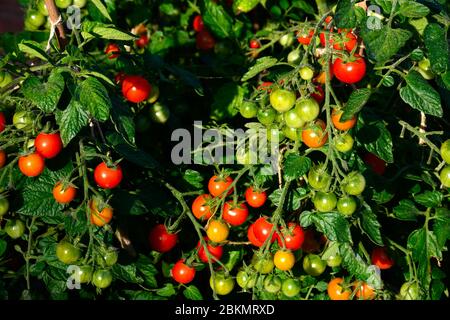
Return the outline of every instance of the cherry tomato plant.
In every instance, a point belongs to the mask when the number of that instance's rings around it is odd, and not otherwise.
[[[449,26],[447,1],[371,1],[329,0],[303,1],[241,0],[121,1],[23,0],[25,29],[21,34],[0,34],[0,275],[0,299],[29,299],[219,299],[227,295],[236,299],[349,300],[437,300],[449,298],[450,152],[449,110],[450,64],[447,36]],[[213,155],[205,140],[184,155],[183,161],[176,161],[176,136],[180,131],[194,135],[199,128],[229,133],[236,129],[253,129],[244,142],[263,132],[256,147],[233,141],[226,145],[234,151],[231,160],[211,156],[212,161],[195,162],[196,156]],[[274,141],[276,154],[269,165],[255,156]],[[69,6],[80,7],[80,25],[75,25]],[[69,286],[70,281],[82,284],[77,291]]]

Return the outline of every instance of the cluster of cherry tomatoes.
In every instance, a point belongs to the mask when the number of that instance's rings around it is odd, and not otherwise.
[[[205,26],[201,15],[196,15],[192,23],[193,30],[197,33],[196,36],[196,45],[198,49],[206,51],[212,50],[215,47],[216,43],[215,39],[210,32]]]

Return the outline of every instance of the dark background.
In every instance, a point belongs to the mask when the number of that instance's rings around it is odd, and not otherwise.
[[[20,32],[23,28],[23,12],[18,3],[17,0],[0,0],[0,33],[7,32]]]

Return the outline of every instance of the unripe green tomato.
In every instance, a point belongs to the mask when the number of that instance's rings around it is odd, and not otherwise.
[[[440,151],[442,159],[448,164],[450,164],[450,139],[449,139],[442,143],[442,144],[440,148]]]
[[[343,184],[343,189],[347,194],[352,195],[357,195],[361,194],[364,190],[366,185],[366,181],[363,175],[356,171],[352,171],[354,172],[349,173],[345,179],[344,177]]]
[[[152,88],[149,96],[147,100],[148,103],[154,103],[158,100],[160,93],[159,87],[156,85],[152,85]]]
[[[26,19],[30,25],[31,25],[37,28],[41,27],[45,22],[45,16],[38,11],[36,10],[29,10],[27,13]]]
[[[92,266],[86,265],[82,266],[79,266],[76,276],[81,284],[85,284],[90,282],[92,278],[93,270]]]
[[[288,63],[293,64],[299,64],[301,60],[300,52],[301,51],[296,49],[294,50],[293,50],[288,54],[287,59]]]
[[[267,126],[273,123],[276,117],[277,113],[274,109],[269,107],[269,108],[260,108],[257,114],[257,118],[260,123],[266,126]]]
[[[256,273],[250,274],[243,270],[241,270],[237,273],[236,278],[236,280],[239,286],[243,289],[250,289],[254,287],[256,283],[257,278],[257,274]]]
[[[118,259],[118,251],[116,248],[112,247],[111,247],[104,253],[103,258],[106,263],[106,265],[111,267],[112,266],[116,264]]]
[[[6,214],[8,212],[9,208],[9,202],[7,198],[0,195],[0,218]]]
[[[275,126],[271,127],[268,127],[267,130],[267,140],[270,141],[275,140],[273,139],[278,139],[278,141],[280,141],[284,139],[285,137],[284,133]]]
[[[440,180],[443,186],[447,188],[450,188],[450,166],[445,166],[440,173]]]
[[[284,113],[284,119],[285,123],[288,127],[295,128],[299,128],[303,127],[305,123],[298,113],[296,109],[292,109]]]
[[[258,112],[258,107],[255,102],[249,101],[243,101],[239,109],[241,116],[248,119],[256,117]]]
[[[301,139],[301,129],[293,128],[288,126],[284,126],[282,131],[285,136],[290,139],[294,141],[300,141]]]
[[[21,220],[17,219],[15,220],[10,220],[6,223],[5,228],[6,233],[13,239],[17,239],[21,237],[24,233],[25,229],[25,225]]]
[[[294,42],[294,38],[293,34],[289,33],[284,35],[280,38],[279,42],[283,47],[287,47],[292,46],[293,42]]]
[[[265,256],[262,257],[255,253],[252,258],[251,263],[255,269],[257,271],[262,274],[267,274],[271,272],[274,268],[273,258],[269,255]]]
[[[346,216],[350,216],[356,211],[357,205],[355,198],[351,196],[344,196],[338,200],[337,205],[338,212]]]
[[[58,259],[62,262],[66,264],[72,264],[77,261],[80,257],[81,253],[80,249],[64,239],[57,244],[56,249],[56,255]]]
[[[296,100],[296,96],[294,92],[284,89],[276,89],[271,92],[270,97],[270,102],[273,108],[277,111],[282,113],[287,111],[291,109],[294,105]]]
[[[308,81],[312,79],[314,75],[314,70],[307,66],[303,66],[305,67],[300,68],[299,73],[301,78],[304,80]]]
[[[169,118],[170,114],[170,111],[168,107],[158,102],[150,106],[150,116],[151,118],[154,122],[163,124],[166,123]]]
[[[294,279],[288,278],[289,279],[285,279],[282,284],[282,293],[286,296],[290,298],[294,297],[294,296],[298,295],[301,289],[300,283],[299,283],[298,279]]]
[[[29,20],[25,20],[24,23],[24,29],[30,31],[35,31],[39,29],[39,28],[29,22]]]
[[[111,285],[113,277],[112,278],[112,273],[108,270],[104,269],[100,269],[95,271],[92,277],[92,282],[97,288],[102,289],[109,287]]]
[[[77,7],[81,8],[85,7],[85,6],[87,2],[87,0],[73,0],[73,5],[77,6]]]
[[[37,5],[37,9],[42,15],[47,16],[49,15],[48,10],[45,4],[45,1],[43,0],[39,0],[39,1]]]
[[[215,274],[214,281],[212,276],[210,277],[210,281],[209,281],[211,289],[217,293],[215,294],[222,295],[228,295],[233,290],[235,283],[233,278],[229,275],[230,276],[224,275],[226,274],[222,272],[218,272]]]
[[[14,125],[17,129],[26,131],[30,129],[31,129],[33,121],[31,113],[26,111],[17,111],[13,116],[13,123]]]
[[[264,288],[267,292],[272,293],[276,293],[280,291],[282,286],[282,282],[280,277],[275,275],[268,275],[264,280]]]
[[[296,102],[295,109],[298,115],[302,118],[304,122],[309,122],[315,120],[318,116],[320,112],[320,107],[318,103],[315,99],[311,98],[306,98],[308,99],[302,99]]]
[[[313,254],[309,254],[304,257],[303,264],[303,268],[305,272],[309,275],[314,276],[318,276],[322,274],[325,270],[327,265],[326,261],[322,260],[319,255]]]
[[[65,9],[69,7],[72,3],[72,0],[55,0],[55,3],[58,8]]]
[[[334,268],[332,267],[337,267],[341,265],[342,259],[343,258],[339,255],[337,254],[335,255],[330,255],[326,261],[328,266]]]
[[[354,140],[352,136],[348,133],[346,133],[346,134],[338,136],[335,137],[335,146],[338,151],[344,153],[348,152],[351,150],[352,150],[354,144]]]

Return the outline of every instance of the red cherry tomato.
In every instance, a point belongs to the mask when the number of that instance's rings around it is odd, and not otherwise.
[[[215,262],[220,260],[223,254],[223,246],[218,245],[214,246],[208,242],[209,238],[205,237],[204,238],[207,243],[207,250],[210,254],[212,257],[212,261],[210,262]],[[208,255],[207,255],[203,246],[199,240],[196,248],[197,248],[198,252],[198,255],[201,261],[205,263],[208,263]]]
[[[58,155],[61,151],[63,147],[62,141],[59,133],[50,133],[48,134],[44,133],[40,133],[36,138],[34,142],[35,147],[37,152],[43,157],[47,159],[53,158]]]
[[[235,206],[233,206],[233,201],[229,201],[224,204],[224,206],[222,218],[231,225],[233,226],[237,226],[242,225],[246,221],[249,214],[248,208],[247,207],[244,203],[240,203]]]
[[[267,195],[265,191],[258,191],[256,190],[251,186],[246,189],[245,194],[245,198],[247,202],[251,207],[256,208],[263,206],[267,199]]]
[[[117,44],[111,43],[106,47],[105,52],[106,56],[107,55],[109,59],[114,59],[118,57],[120,52],[120,48]]]
[[[306,33],[304,34],[299,33],[298,32],[297,37],[298,42],[304,45],[309,45],[311,41],[312,35],[313,37],[314,31],[312,30],[311,29],[307,35]]]
[[[0,149],[0,169],[3,168],[6,163],[7,157],[6,153],[5,151]]]
[[[142,34],[135,42],[137,47],[142,48],[146,47],[149,42],[149,39],[147,34]]]
[[[205,50],[205,51],[213,49],[216,43],[214,38],[210,33],[210,32],[206,30],[203,30],[197,34],[196,39],[196,44],[198,49]]]
[[[342,41],[341,39],[334,41],[334,43],[333,48],[337,50],[342,50],[342,46],[341,43],[343,43],[346,50],[346,51],[350,52],[356,47],[357,43],[357,38],[352,32],[348,32],[344,35],[341,35],[341,36],[344,40]]]
[[[372,252],[371,257],[372,264],[377,265],[380,269],[384,270],[389,269],[394,265],[394,260],[389,256],[387,251],[386,248],[382,247],[377,247],[379,248],[375,248]]]
[[[206,220],[210,218],[212,214],[210,206],[205,203],[212,198],[209,194],[203,194],[198,196],[197,197],[194,201],[193,201],[191,209],[195,217],[200,220]]]
[[[171,276],[172,274],[173,279],[179,283],[185,284],[189,283],[194,279],[196,272],[195,268],[189,266],[184,263],[185,259],[181,259],[174,265],[171,271]]]
[[[178,234],[168,232],[164,224],[159,224],[152,228],[149,234],[149,242],[151,249],[163,253],[168,252],[174,248],[177,242],[178,238]]]
[[[210,179],[208,183],[208,189],[211,195],[215,197],[222,195],[231,184],[233,180],[230,176],[222,177],[214,175]],[[228,192],[229,195],[234,190],[231,188]]]
[[[0,132],[2,132],[5,128],[6,124],[6,120],[5,116],[3,112],[0,112]]]
[[[64,186],[62,182],[58,182],[54,187],[52,192],[55,199],[58,203],[62,203],[64,204],[69,203],[75,198],[76,194],[76,188],[70,185],[68,185]]]
[[[250,40],[250,41],[249,45],[251,49],[257,49],[261,47],[260,42],[258,40],[254,39]]]
[[[311,98],[312,97],[320,104],[324,101],[325,97],[325,93],[321,85],[315,87],[316,91],[316,92],[310,94]]]
[[[254,233],[254,224],[251,224],[248,229],[247,235],[248,237],[248,239],[254,246],[261,247],[263,244],[264,243],[257,238],[256,237]]]
[[[366,65],[365,61],[362,57],[355,55],[356,60],[352,61],[344,62],[341,58],[337,58],[333,64],[333,72],[337,79],[344,83],[351,84],[358,82],[363,78],[366,72]]]
[[[152,89],[150,83],[144,78],[140,76],[132,75],[128,75],[123,79],[122,86],[122,92],[125,98],[129,101],[136,103],[142,102],[148,98]]]
[[[266,217],[260,217],[255,221],[253,229],[254,234],[258,240],[259,240],[264,243],[269,236],[272,231],[273,227],[274,228],[273,224],[268,221]],[[274,242],[276,238],[276,234],[274,231],[270,242]]]
[[[280,230],[281,234],[284,239],[285,248],[294,251],[300,249],[304,241],[305,237],[304,232],[302,228],[299,224],[293,222],[289,222],[287,228],[288,226],[288,230],[284,231],[283,229]],[[277,240],[280,247],[283,247],[283,243],[280,237],[278,235]]]
[[[26,176],[31,177],[35,177],[39,175],[44,171],[45,167],[45,162],[43,157],[37,153],[33,153],[25,156],[21,156],[18,161],[18,165],[21,172]]]
[[[118,186],[121,181],[123,176],[122,171],[120,165],[116,165],[116,167],[109,167],[104,161],[95,168],[94,173],[94,179],[98,186],[105,189],[112,189]]]
[[[257,90],[267,91],[269,93],[272,91],[271,88],[273,84],[273,82],[267,81],[266,81],[262,83],[257,87]]]
[[[363,158],[365,163],[371,167],[373,171],[379,175],[383,175],[386,169],[386,162],[375,155],[371,153],[366,153]]]
[[[200,15],[196,15],[193,21],[193,28],[196,32],[200,32],[204,30],[204,23],[202,17]]]

